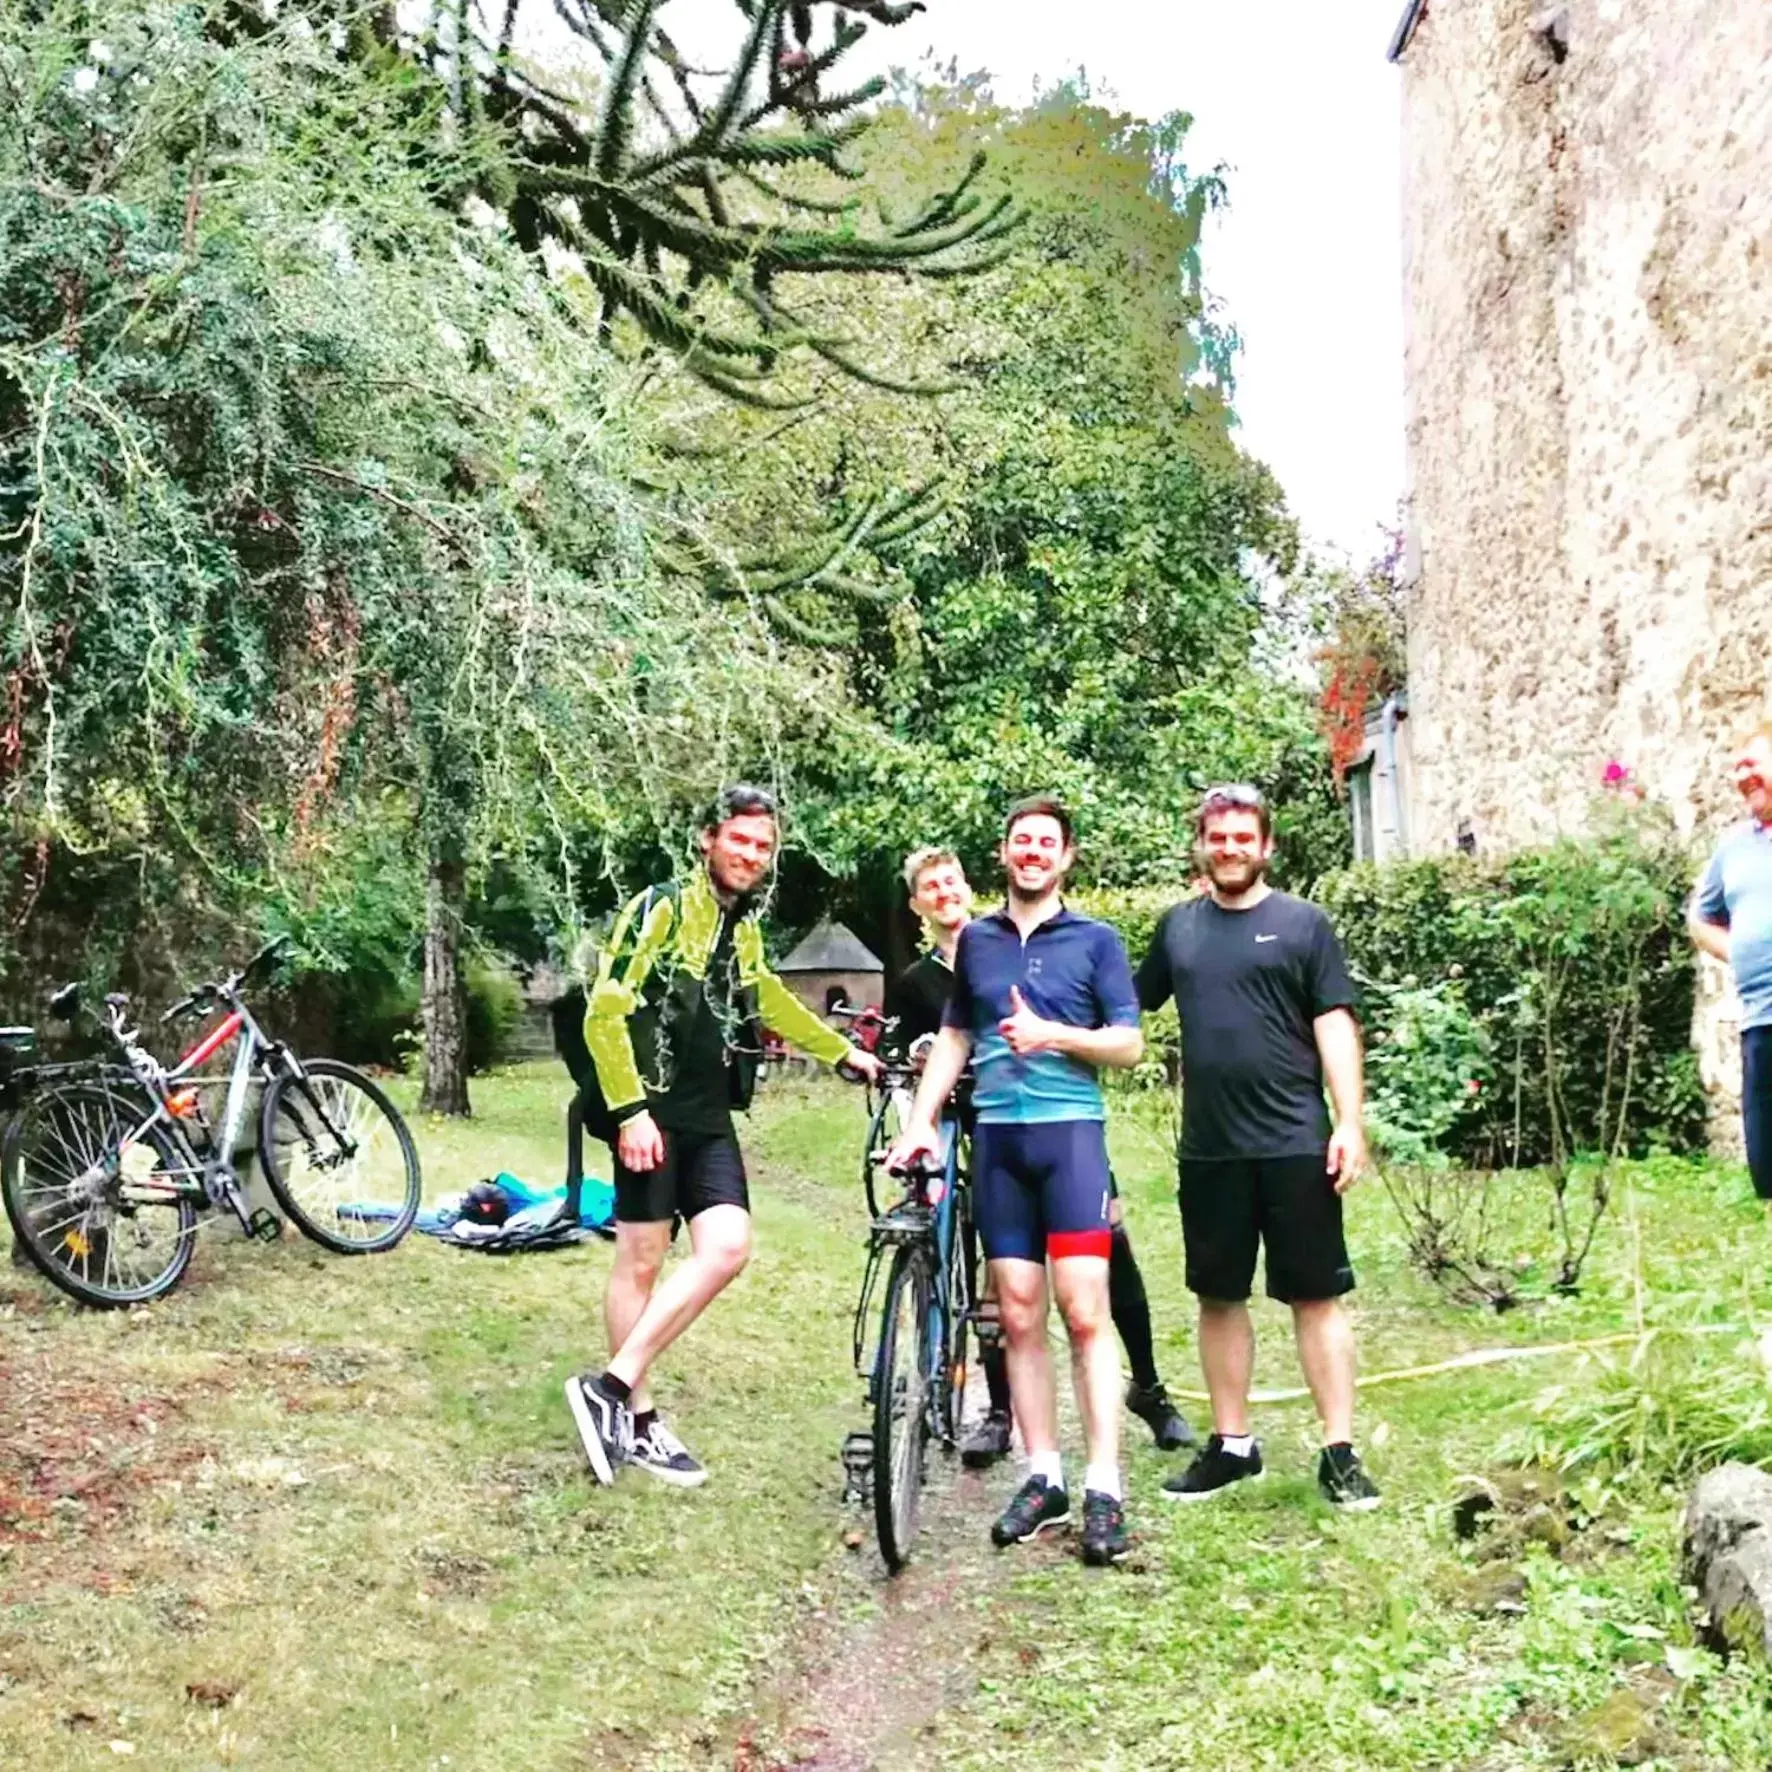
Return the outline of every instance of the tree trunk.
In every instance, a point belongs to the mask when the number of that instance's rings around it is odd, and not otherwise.
[[[467,1082],[466,1007],[460,951],[466,868],[460,860],[432,853],[428,874],[422,1012],[424,1047],[424,1078],[420,1111],[463,1118],[471,1113]]]

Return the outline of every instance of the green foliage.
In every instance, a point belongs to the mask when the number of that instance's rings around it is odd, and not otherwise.
[[[1444,1166],[1457,1129],[1477,1112],[1477,1100],[1492,1078],[1493,1049],[1486,1031],[1467,1006],[1461,980],[1449,977],[1424,986],[1408,975],[1393,987],[1375,983],[1367,986],[1366,1009],[1371,1022],[1379,1025],[1367,1055],[1368,1123],[1374,1149],[1384,1160],[1433,1167]]]
[[[1034,788],[1057,790],[1079,811],[1082,879],[1112,886],[1187,874],[1192,800],[1209,781],[1250,778],[1279,788],[1281,834],[1298,883],[1345,854],[1345,819],[1335,809],[1307,692],[1267,668],[1265,584],[1294,558],[1295,539],[1273,477],[1234,445],[1224,383],[1210,369],[1226,344],[1209,323],[1198,281],[1199,228],[1220,187],[1180,163],[1186,118],[1144,124],[1065,91],[1026,111],[1006,111],[967,87],[910,93],[861,146],[872,181],[887,196],[948,176],[984,143],[1031,213],[1022,250],[956,297],[945,290],[847,292],[883,336],[897,327],[954,366],[960,389],[935,406],[870,425],[865,397],[829,426],[811,420],[779,439],[810,504],[784,503],[783,522],[804,522],[829,491],[897,471],[900,461],[938,462],[947,472],[948,513],[905,551],[905,605],[855,611],[856,639],[842,662],[853,703],[869,723],[849,747],[809,758],[802,769],[804,834],[829,869],[883,874],[912,839],[951,841],[978,875],[988,866],[1004,801]]]
[[[1762,1346],[1725,1336],[1684,1336],[1649,1333],[1627,1350],[1590,1352],[1571,1375],[1542,1391],[1531,1403],[1527,1422],[1507,1436],[1503,1455],[1520,1462],[1540,1464],[1588,1481],[1594,1512],[1612,1492],[1639,1499],[1645,1494],[1688,1484],[1704,1471],[1731,1459],[1761,1466],[1772,1461],[1772,1381]]]
[[[1357,975],[1377,987],[1454,979],[1491,1059],[1485,1087],[1441,1135],[1443,1148],[1460,1159],[1482,1163],[1564,1162],[1573,1152],[1692,1150],[1703,1139],[1704,1105],[1690,1054],[1694,964],[1682,924],[1693,864],[1683,849],[1658,830],[1620,820],[1605,822],[1591,841],[1568,840],[1493,862],[1446,856],[1349,869],[1322,881],[1317,894],[1331,913]],[[1380,1054],[1391,1036],[1392,990],[1371,990],[1366,1006],[1369,1048]]]
[[[246,32],[199,8],[149,16],[121,5],[6,11],[0,49],[0,546],[0,665],[8,674],[3,768],[16,996],[44,966],[138,958],[144,987],[171,989],[173,970],[243,946],[242,929],[268,917],[311,941],[308,970],[361,986],[337,997],[344,1018],[403,995],[426,868],[443,858],[475,875],[509,857],[566,903],[626,851],[676,837],[713,771],[775,750],[781,713],[816,728],[817,688],[781,654],[760,614],[658,577],[648,547],[651,507],[634,492],[633,389],[529,257],[502,233],[437,201],[495,172],[501,150],[484,132],[444,129],[443,96],[401,62],[338,56],[302,8]],[[695,508],[679,502],[674,531],[696,532]]]
[[[469,1071],[479,1073],[494,1068],[506,1059],[524,1007],[522,988],[506,967],[482,960],[467,969],[467,1050]]]
[[[1111,924],[1121,936],[1135,970],[1151,947],[1158,922],[1166,911],[1187,894],[1180,881],[1172,888],[1089,888],[1065,894],[1069,908]],[[1180,1028],[1175,1008],[1172,1002],[1156,1014],[1144,1017],[1146,1048],[1143,1061],[1131,1072],[1107,1071],[1102,1077],[1110,1089],[1140,1091],[1173,1090],[1180,1076]]]
[[[801,289],[833,274],[956,279],[995,261],[1020,218],[1008,194],[979,189],[983,158],[977,155],[947,184],[893,215],[868,218],[862,203],[864,172],[851,156],[886,82],[877,78],[845,89],[840,70],[869,29],[867,21],[807,0],[734,0],[723,43],[686,56],[665,26],[677,17],[667,0],[557,6],[555,12],[581,44],[587,67],[532,71],[515,49],[526,8],[515,0],[503,9],[497,42],[476,40],[474,15],[453,3],[433,5],[430,31],[415,46],[467,126],[489,116],[505,132],[510,158],[482,188],[504,207],[523,247],[571,254],[575,273],[595,289],[605,335],[620,317],[677,355],[691,374],[728,399],[766,410],[789,410],[809,398],[805,386],[777,379],[803,359],[901,393],[906,384],[867,363],[867,341],[819,325],[797,306]],[[916,8],[877,5],[864,9],[883,27],[903,23]],[[378,24],[386,50],[396,45],[391,14]]]

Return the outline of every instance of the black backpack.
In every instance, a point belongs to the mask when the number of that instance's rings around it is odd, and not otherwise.
[[[555,1048],[577,1087],[577,1101],[585,1131],[598,1140],[613,1144],[617,1128],[606,1103],[584,1032],[584,1024],[587,1008],[587,995],[583,986],[574,986],[552,1004],[550,1014]]]

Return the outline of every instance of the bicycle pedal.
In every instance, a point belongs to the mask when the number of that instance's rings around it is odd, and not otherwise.
[[[874,1437],[865,1427],[852,1434],[843,1435],[843,1476],[848,1479],[842,1495],[865,1500],[874,1484]]]
[[[871,1496],[874,1449],[873,1434],[864,1430],[850,1433],[842,1443],[841,1456],[846,1478],[844,1496],[845,1502],[865,1502]]]
[[[283,1233],[282,1220],[267,1208],[259,1208],[252,1213],[248,1221],[247,1230],[249,1236],[256,1240],[268,1243],[280,1240]]]

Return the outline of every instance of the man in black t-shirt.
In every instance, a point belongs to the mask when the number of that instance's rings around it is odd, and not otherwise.
[[[961,932],[971,919],[973,895],[961,863],[951,850],[923,847],[906,858],[902,872],[912,909],[917,913],[932,944],[930,950],[900,974],[886,994],[887,1047],[894,1055],[906,1054],[920,1038],[938,1033],[954,984],[953,963]],[[1194,1432],[1170,1401],[1155,1365],[1152,1329],[1146,1288],[1123,1222],[1123,1209],[1116,1192],[1110,1203],[1111,1238],[1109,1276],[1110,1312],[1133,1373],[1125,1398],[1127,1407],[1145,1421],[1160,1449],[1175,1450],[1194,1442]],[[962,1461],[974,1468],[990,1465],[1010,1451],[1012,1432],[1010,1389],[994,1291],[988,1279],[976,1324],[989,1401],[988,1411],[961,1443]]]
[[[1301,1363],[1324,1428],[1318,1487],[1335,1506],[1364,1512],[1380,1499],[1351,1444],[1356,1350],[1339,1297],[1355,1285],[1343,1235],[1342,1196],[1364,1168],[1362,1053],[1353,992],[1336,934],[1320,908],[1269,888],[1265,876],[1274,850],[1268,811],[1257,789],[1234,785],[1208,792],[1196,818],[1196,841],[1210,890],[1165,912],[1136,979],[1142,1008],[1152,1011],[1175,998],[1182,1034],[1183,1103],[1179,1193],[1189,1288],[1199,1297],[1201,1355],[1214,1415],[1214,1433],[1188,1470],[1165,1485],[1166,1494],[1183,1501],[1206,1499],[1263,1470],[1247,1411],[1255,1341],[1247,1307],[1259,1244],[1265,1246],[1268,1293],[1291,1308]],[[1325,1079],[1336,1110],[1332,1126],[1324,1102]]]

